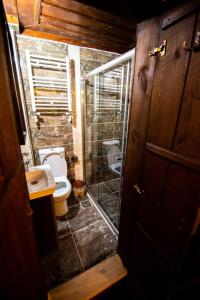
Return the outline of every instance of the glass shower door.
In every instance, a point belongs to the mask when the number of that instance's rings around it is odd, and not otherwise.
[[[123,166],[125,155],[127,130],[129,107],[129,100],[130,82],[131,60],[122,63],[88,78],[85,85],[86,100],[85,107],[85,175],[87,190],[94,200],[101,208],[105,214],[117,229],[119,225],[119,219],[121,199],[121,186],[123,179]]]

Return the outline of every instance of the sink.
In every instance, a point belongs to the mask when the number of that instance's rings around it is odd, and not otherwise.
[[[45,196],[49,195],[54,193],[56,186],[51,170],[49,165],[42,165],[40,166],[32,167],[28,170],[30,171],[25,172],[28,188],[30,200],[31,200]]]

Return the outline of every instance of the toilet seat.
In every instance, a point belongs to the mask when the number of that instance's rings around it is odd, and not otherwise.
[[[54,199],[55,198],[62,197],[70,193],[71,193],[71,184],[68,179],[64,176],[57,176],[59,177],[54,177],[55,182],[57,185],[56,190],[53,194]],[[63,185],[59,183],[64,183],[65,185],[64,187]],[[58,185],[60,184],[60,186]]]

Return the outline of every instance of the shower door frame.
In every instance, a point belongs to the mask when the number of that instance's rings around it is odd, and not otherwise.
[[[127,72],[130,74],[128,76],[127,74],[125,104],[126,106],[124,114],[124,120],[127,114],[129,120],[129,112],[127,106],[128,99],[130,96],[130,92],[132,89],[132,80],[134,71],[134,67],[135,47],[127,52],[97,68],[88,73],[86,77],[81,80],[82,101],[81,102],[82,122],[82,126],[83,130],[82,133],[83,149],[84,165],[83,172],[84,180],[86,180],[86,167],[85,152],[86,154],[85,147],[85,129],[86,121],[85,123],[86,114],[87,92],[86,88],[88,83],[88,78],[92,76],[100,75],[100,73],[104,72],[122,63],[128,62]],[[93,204],[100,213],[113,233],[118,237],[119,232],[101,206],[93,198],[87,190],[87,194],[89,197],[91,201],[92,199]],[[120,174],[120,192],[121,194],[122,181],[123,167],[122,163]],[[121,149],[125,152],[125,144],[123,140]],[[123,139],[125,139],[125,129],[123,125]],[[127,86],[128,80],[130,76],[130,82],[129,89]],[[130,63],[127,61],[132,59]],[[123,156],[123,161],[125,159]],[[128,128],[127,131],[128,134]],[[120,208],[119,211],[120,214]],[[130,106],[129,109],[130,111]]]

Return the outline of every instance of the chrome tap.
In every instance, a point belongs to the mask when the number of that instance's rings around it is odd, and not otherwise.
[[[29,164],[31,160],[32,159],[28,159],[24,162],[25,168],[26,169],[24,170],[29,171]]]
[[[25,171],[28,171],[29,169],[29,164],[31,160],[32,159],[26,158],[30,155],[29,154],[28,152],[24,152],[22,153],[23,157],[23,160],[25,168]]]

